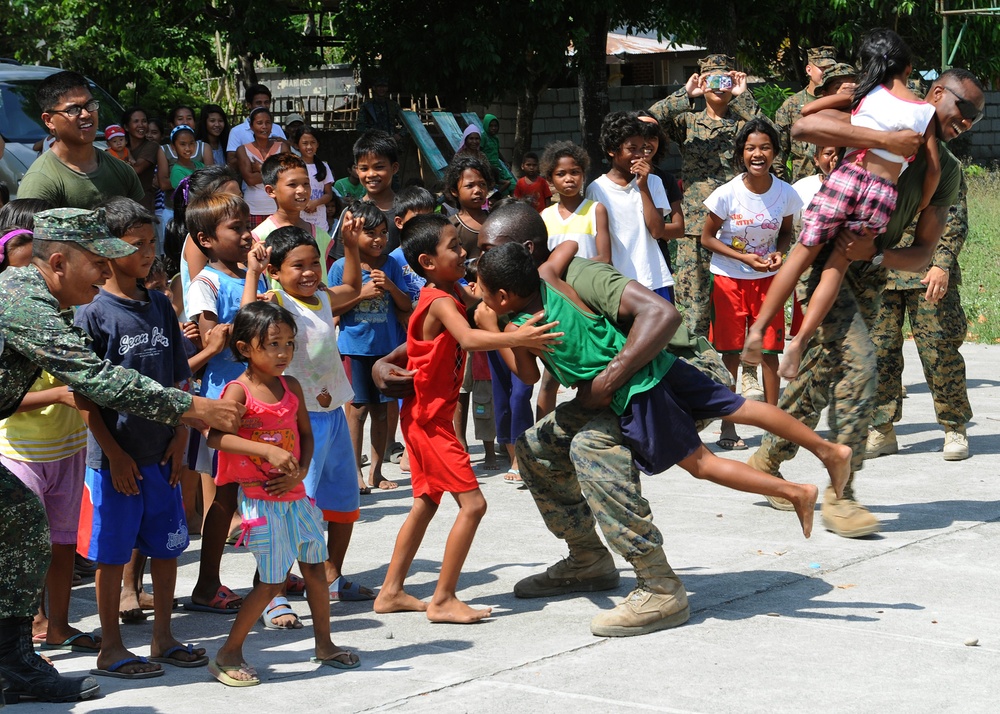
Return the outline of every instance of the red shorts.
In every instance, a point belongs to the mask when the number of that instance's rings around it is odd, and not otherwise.
[[[739,352],[743,349],[747,330],[756,320],[765,296],[773,280],[773,276],[754,279],[736,279],[714,274],[714,285],[712,295],[714,314],[713,318],[711,340],[718,351],[724,353]],[[780,353],[784,346],[784,311],[780,310],[763,334],[763,352],[768,353]]]
[[[414,498],[426,495],[436,504],[440,502],[443,493],[462,493],[479,489],[479,484],[471,466],[470,458],[459,442],[451,419],[432,419],[421,427],[409,415],[404,413],[401,417],[401,428],[410,460],[411,480]]]

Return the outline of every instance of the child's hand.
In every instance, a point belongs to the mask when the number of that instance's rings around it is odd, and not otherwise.
[[[388,290],[395,285],[391,281],[382,270],[372,270],[370,274],[371,278],[370,282],[376,285],[382,291]]]
[[[247,272],[258,276],[264,273],[269,263],[271,252],[271,248],[266,248],[263,242],[256,242],[251,249],[248,255],[247,262]]]
[[[768,259],[752,253],[749,253],[742,256],[742,261],[754,270],[760,272],[767,272],[771,269],[769,260]]]
[[[108,455],[112,484],[116,491],[125,495],[139,495],[138,481],[142,480],[142,476],[135,461],[124,452],[114,457]]]
[[[164,453],[163,457],[161,461],[161,465],[165,465],[169,463],[171,467],[171,473],[169,479],[169,483],[171,487],[176,487],[180,481],[184,465],[184,459],[185,451],[188,441],[188,430],[184,427],[180,427],[175,430],[175,434]]]
[[[748,88],[747,77],[746,73],[736,71],[732,71],[728,73],[732,79],[732,95],[734,98],[746,92]]]
[[[291,476],[286,474],[273,472],[263,486],[270,497],[279,497],[290,491],[296,487],[301,480],[296,476]]]
[[[776,251],[764,257],[768,264],[768,271],[774,271],[779,269],[783,262],[783,256],[781,252]]]
[[[307,213],[315,213],[317,208],[317,204],[312,200],[308,200],[305,207],[303,210]]]
[[[355,216],[349,211],[345,211],[343,215],[343,219],[341,223],[341,237],[345,250],[349,248],[357,248],[359,237],[363,234],[364,226],[364,220]]]
[[[512,333],[517,342],[516,346],[523,347],[540,352],[553,352],[552,346],[562,342],[558,339],[565,334],[561,332],[550,332],[550,330],[558,325],[558,321],[547,323],[543,325],[536,326],[544,317],[544,312],[539,312],[533,315]]]
[[[203,349],[212,355],[216,355],[222,352],[228,344],[231,336],[232,326],[229,322],[215,325],[206,335],[205,345]]]
[[[689,98],[696,98],[704,95],[704,88],[705,84],[701,76],[697,73],[691,75],[685,84],[685,90]]]
[[[293,478],[298,479],[300,475],[300,467],[297,459],[293,454],[277,446],[274,446],[269,449],[269,453],[267,460],[271,465],[273,469]]]
[[[836,93],[839,94],[853,95],[856,87],[856,83],[852,82],[844,82],[838,89]]]
[[[478,328],[492,332],[500,332],[497,314],[482,301],[476,308],[474,315],[475,322]]]
[[[631,173],[636,176],[637,186],[640,188],[644,188],[647,184],[649,174],[652,169],[652,167],[648,159],[642,158],[644,159],[636,159],[632,161],[630,169]]]
[[[196,323],[189,321],[181,324],[182,334],[186,337],[200,349],[202,349],[202,344],[200,331]]]
[[[362,300],[375,298],[380,296],[385,292],[372,280],[363,284],[360,293],[360,297]]]

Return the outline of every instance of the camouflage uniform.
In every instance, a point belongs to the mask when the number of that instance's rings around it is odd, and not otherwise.
[[[191,405],[191,396],[177,390],[165,388],[133,371],[114,367],[99,359],[88,346],[86,334],[74,327],[70,311],[61,311],[38,269],[34,265],[23,268],[9,268],[0,277],[0,419],[12,415],[42,368],[95,403],[174,425]],[[37,612],[40,594],[50,559],[49,536],[45,512],[37,496],[0,465],[0,543],[4,544],[0,549],[0,619],[32,616]],[[99,213],[74,209],[57,209],[36,215],[36,239],[44,235],[45,215],[55,216],[49,223],[60,222],[63,216]],[[87,236],[62,238],[87,247]]]
[[[804,88],[787,99],[777,111],[774,120],[779,134],[780,154],[774,162],[775,173],[790,184],[804,177],[815,175],[818,171],[813,158],[815,146],[807,142],[793,141],[791,137],[791,126],[800,118],[803,106],[817,98],[808,88]],[[818,47],[807,50],[808,62],[822,70],[836,63],[836,54],[834,47]],[[785,164],[791,158],[791,172],[790,177]]]
[[[870,332],[875,322],[886,280],[886,270],[856,260],[849,268],[834,304],[809,344],[802,358],[798,375],[786,386],[777,405],[812,429],[817,425],[822,410],[829,405],[828,420],[833,441],[852,447],[852,475],[844,494],[845,499],[855,500],[853,487],[854,473],[862,468],[877,383],[877,362]],[[767,433],[752,458],[756,467],[776,475],[781,463],[793,457],[798,446]],[[955,174],[961,170],[956,158],[940,143],[942,182],[931,204],[954,203],[958,183]],[[797,296],[804,307],[815,289],[824,265],[835,244],[831,242],[803,274],[796,288]],[[897,246],[914,215],[905,216],[898,209],[884,233],[876,239],[876,247],[883,250]],[[902,191],[920,191],[922,187],[919,177],[900,187],[902,204]]]
[[[950,208],[947,225],[930,264],[949,273],[948,287],[944,297],[936,303],[925,301],[926,287],[920,283],[922,274],[898,271],[889,271],[885,290],[872,333],[878,364],[878,381],[872,426],[882,426],[899,421],[902,415],[903,323],[908,314],[913,336],[933,400],[938,423],[946,429],[959,430],[971,420],[973,414],[967,393],[965,362],[959,351],[965,337],[967,322],[959,294],[961,274],[957,258],[968,235],[968,219],[965,182],[963,178],[958,201]],[[903,248],[913,242],[912,224],[900,244]]]
[[[708,212],[704,202],[714,190],[735,177],[734,156],[734,139],[746,121],[760,114],[760,109],[749,90],[731,100],[726,118],[717,119],[710,118],[706,110],[695,111],[691,100],[683,88],[650,107],[649,112],[659,120],[668,136],[682,148],[684,191],[682,207],[685,221],[685,236],[677,242],[677,258],[674,272],[676,303],[684,309],[685,325],[697,335],[709,335],[712,278],[709,269],[712,253],[701,246],[701,234]],[[701,72],[727,71],[726,56],[712,55],[701,61]]]

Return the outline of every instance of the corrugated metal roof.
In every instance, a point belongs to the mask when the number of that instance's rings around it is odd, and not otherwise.
[[[695,45],[679,44],[665,40],[659,41],[655,39],[615,33],[608,33],[606,51],[608,55],[633,55],[671,53],[694,51],[702,51],[706,48]]]

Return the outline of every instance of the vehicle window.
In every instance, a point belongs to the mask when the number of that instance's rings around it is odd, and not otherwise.
[[[0,83],[0,134],[7,142],[18,143],[33,143],[47,135],[48,131],[41,119],[41,109],[35,100],[36,81],[6,81]],[[106,126],[119,122],[122,111],[120,105],[108,94],[98,86],[91,84],[90,89],[94,97],[101,102],[98,118],[99,127],[102,132]]]

